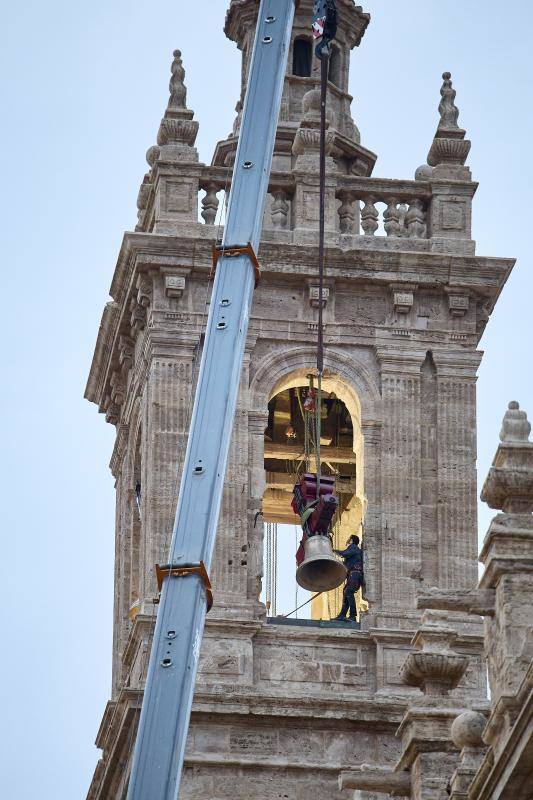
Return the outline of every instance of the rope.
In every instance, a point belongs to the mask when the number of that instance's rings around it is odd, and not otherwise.
[[[277,554],[277,540],[278,528],[277,523],[272,523],[272,550],[273,556],[272,565],[272,616],[277,616],[277,565],[278,561]]]
[[[298,610],[298,586],[299,586],[297,581],[295,581],[295,608],[296,618],[298,618],[297,612]],[[295,552],[297,551],[299,542],[299,533],[298,528],[295,524],[294,528],[295,536]]]
[[[287,614],[283,615],[283,618],[287,618],[291,616],[302,608],[304,607],[322,594],[324,593],[322,592],[318,592],[310,598],[305,602]]]
[[[271,548],[270,523],[266,523],[266,555],[265,572],[266,594],[265,601],[266,599],[267,614],[270,615],[271,603]]]

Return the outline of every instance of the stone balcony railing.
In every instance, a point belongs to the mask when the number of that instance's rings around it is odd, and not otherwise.
[[[335,197],[337,201],[337,212],[336,231],[345,234],[372,236],[380,235],[418,239],[428,239],[426,218],[428,206],[431,199],[431,189],[425,182],[385,180],[352,176],[347,176],[339,179]],[[273,173],[271,178],[269,212],[265,216],[265,229],[290,229],[293,216],[290,212],[296,189],[296,183],[292,176]],[[231,182],[225,174],[228,170],[219,168],[206,168],[207,177],[199,182],[205,194],[201,199],[201,216],[206,224],[214,224],[219,212],[219,193],[231,189]]]
[[[329,244],[350,248],[424,251],[468,255],[474,255],[475,245],[471,238],[471,203],[477,184],[470,181],[416,180],[398,180],[334,173],[329,177],[326,192],[326,237]],[[186,164],[181,167],[158,160],[146,177],[139,195],[139,231],[197,236],[200,232],[196,223],[211,226],[224,224],[223,204],[231,188],[231,171],[228,167],[193,165],[189,175]],[[263,229],[265,241],[276,239],[285,243],[312,243],[318,234],[318,177],[295,172],[271,172]]]

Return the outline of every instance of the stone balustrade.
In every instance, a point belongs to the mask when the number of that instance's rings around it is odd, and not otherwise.
[[[388,180],[350,176],[339,179],[339,187],[336,192],[336,198],[341,201],[338,211],[340,232],[346,234],[361,234],[367,237],[382,235],[389,237],[402,237],[414,239],[428,239],[427,226],[427,211],[431,196],[431,189],[425,182]]]
[[[370,237],[393,237],[409,239],[428,239],[427,215],[432,196],[430,185],[423,181],[400,181],[354,176],[339,176],[334,195],[337,208],[336,232],[346,235]],[[265,215],[265,229],[290,230],[300,226],[291,209],[297,187],[295,178],[292,174],[272,172],[269,190],[269,198]],[[200,215],[206,225],[213,225],[221,216],[221,192],[229,193],[231,186],[231,170],[224,167],[203,167],[199,183],[202,194]]]

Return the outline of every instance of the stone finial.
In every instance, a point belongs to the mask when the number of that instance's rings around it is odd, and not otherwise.
[[[318,156],[320,145],[320,91],[315,88],[304,94],[302,101],[302,117],[294,139],[292,150],[293,155],[308,157],[304,165],[312,171],[318,171],[319,167]],[[334,145],[335,134],[330,130],[330,119],[327,113],[326,126],[326,155],[331,155]],[[301,167],[304,162],[300,160],[296,165]]]
[[[198,156],[194,146],[198,131],[198,122],[194,121],[194,112],[186,107],[187,92],[184,81],[185,71],[182,64],[181,51],[175,50],[174,57],[171,67],[171,77],[169,85],[170,95],[166,111],[160,125],[156,143],[161,148],[156,157],[169,161],[198,161]],[[153,155],[153,151],[151,147],[148,154]]]
[[[468,710],[459,715],[453,722],[451,726],[451,738],[453,742],[461,751],[460,761],[450,779],[448,793],[451,800],[462,800],[470,795],[470,789],[483,760],[486,748],[482,738],[487,722],[486,718],[480,713]]]
[[[459,109],[455,106],[456,91],[453,87],[450,72],[444,72],[442,76],[443,82],[440,92],[441,96],[441,100],[438,108],[440,116],[439,128],[454,129],[460,128],[457,123],[459,114]]]
[[[171,66],[171,77],[169,87],[170,97],[168,103],[168,109],[175,110],[186,109],[186,104],[187,90],[184,83],[185,73],[182,62],[181,55],[181,51],[177,49],[173,53],[174,59]]]
[[[444,71],[439,108],[440,119],[437,130],[427,158],[427,164],[431,167],[440,169],[440,174],[433,172],[433,177],[440,177],[471,180],[469,169],[464,167],[472,143],[465,138],[467,132],[458,126],[459,111],[455,104],[456,92],[452,85],[451,73]],[[423,166],[417,169],[417,179],[429,179],[429,175]]]
[[[499,445],[481,494],[481,499],[488,503],[489,507],[502,510],[506,513],[533,513],[533,443],[529,441],[531,426],[524,411],[520,411],[519,404],[513,400],[509,405],[503,420]]]
[[[517,442],[523,443],[529,441],[529,435],[531,431],[531,425],[528,420],[526,412],[520,409],[519,403],[515,401],[511,401],[503,419],[502,428],[500,432],[500,440],[502,443]]]
[[[466,711],[457,717],[452,724],[451,729],[451,734],[453,742],[458,748],[462,749],[466,747],[484,747],[482,736],[488,720],[480,713],[473,711]]]

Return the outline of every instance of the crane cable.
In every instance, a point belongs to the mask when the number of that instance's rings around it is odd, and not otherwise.
[[[329,55],[329,48],[320,48],[321,78],[320,107],[320,117],[319,188],[319,278],[317,356],[317,390],[316,413],[316,449],[317,501],[320,495],[321,455],[321,418],[322,384],[324,353],[323,328],[323,300],[324,278],[324,265],[325,255],[324,251],[325,225],[325,173],[326,139],[326,118],[327,86]]]
[[[330,53],[330,43],[336,34],[337,24],[337,14],[335,0],[319,0],[315,5],[315,12],[313,20],[313,28],[315,35],[322,35],[315,52],[321,63],[320,114],[319,186],[319,282],[318,305],[317,366],[316,432],[316,473],[317,477],[316,500],[320,499],[321,449],[321,427],[322,381],[324,365],[323,306],[325,248],[324,244],[325,234],[325,196],[326,162],[326,115],[328,72]]]

